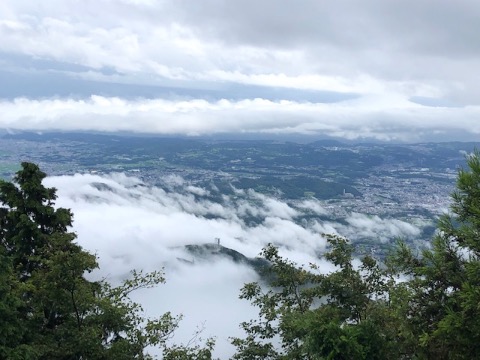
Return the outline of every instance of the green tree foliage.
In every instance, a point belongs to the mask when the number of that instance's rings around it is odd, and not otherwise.
[[[22,302],[20,296],[20,285],[15,276],[11,260],[6,256],[3,248],[0,248],[0,359],[29,359],[33,358],[30,347],[23,344],[23,337],[26,330],[26,324],[20,320],[20,310],[22,306]]]
[[[240,297],[248,300],[259,309],[259,318],[240,324],[246,334],[246,338],[233,338],[232,342],[237,349],[234,359],[475,359],[480,351],[480,155],[477,151],[468,158],[468,169],[459,171],[456,190],[452,196],[451,213],[442,217],[431,246],[418,254],[401,242],[386,263],[382,264],[370,256],[354,259],[352,246],[347,240],[337,236],[327,235],[328,249],[323,258],[335,265],[335,270],[327,274],[321,273],[316,265],[300,266],[279,256],[278,249],[272,246],[265,247],[262,254],[271,264],[268,270],[267,284],[251,283],[243,287]]]
[[[424,251],[418,258],[406,247],[401,248],[395,257],[397,268],[410,278],[403,285],[408,295],[407,314],[410,320],[409,325],[413,334],[420,339],[417,350],[420,356],[427,358],[444,359],[468,359],[477,358],[480,351],[480,200],[480,154],[476,152],[467,158],[468,169],[462,169],[458,175],[456,191],[452,195],[451,213],[443,216],[439,224],[439,231],[432,243],[432,248]]]
[[[393,280],[387,277],[375,259],[369,256],[364,257],[357,268],[353,266],[353,247],[346,239],[332,235],[327,235],[330,250],[323,256],[335,265],[337,270],[328,274],[321,274],[317,266],[312,264],[307,268],[295,264],[281,257],[277,248],[270,246],[264,249],[262,254],[271,264],[268,270],[270,282],[269,291],[263,292],[261,284],[251,283],[244,286],[240,297],[251,301],[253,305],[259,308],[260,315],[258,319],[245,322],[241,325],[247,334],[246,338],[235,338],[231,341],[237,348],[235,359],[391,359],[401,358],[401,349],[394,344],[399,335],[395,326],[397,315],[389,300],[388,292]]]
[[[98,267],[95,256],[82,249],[75,241],[75,234],[68,230],[72,223],[72,213],[66,209],[54,207],[56,189],[43,187],[42,182],[46,175],[34,164],[22,162],[22,168],[16,175],[13,182],[0,181],[0,200],[3,205],[0,212],[0,359],[69,359],[147,359],[151,358],[144,350],[149,346],[160,346],[167,354],[170,348],[165,344],[177,327],[180,318],[167,313],[157,319],[145,319],[140,305],[130,300],[129,294],[138,289],[155,286],[166,281],[161,270],[146,274],[134,271],[121,286],[113,287],[102,281],[91,281],[83,276]],[[192,348],[175,345],[175,351],[181,351],[190,356],[183,359],[193,359],[200,352],[204,359],[211,359],[207,355],[214,345],[210,339],[206,350],[199,346]]]
[[[328,247],[323,259],[331,263],[334,270],[324,274],[317,265],[300,266],[282,257],[274,246],[267,246],[261,254],[270,264],[266,271],[265,283],[248,283],[242,288],[240,297],[249,301],[259,310],[259,318],[241,323],[246,337],[231,339],[237,353],[232,357],[237,360],[274,359],[475,359],[480,352],[480,203],[480,154],[476,152],[468,158],[468,168],[459,172],[456,190],[452,196],[451,213],[442,217],[431,246],[418,254],[401,242],[385,264],[368,255],[355,259],[353,245],[340,236],[326,235]],[[165,360],[211,360],[214,343],[210,338],[205,342],[183,345],[166,345],[181,319],[168,313],[157,319],[145,319],[140,305],[130,300],[129,294],[137,289],[155,286],[165,281],[162,272],[147,273],[135,272],[118,288],[101,281],[90,281],[83,276],[98,266],[95,257],[82,249],[75,241],[75,235],[68,230],[72,222],[72,213],[68,210],[54,207],[55,189],[45,188],[42,184],[45,174],[35,165],[24,162],[13,183],[0,181],[0,283],[0,359],[148,359],[145,349],[149,346],[161,346]]]

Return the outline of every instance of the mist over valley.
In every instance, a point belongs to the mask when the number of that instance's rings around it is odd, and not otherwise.
[[[98,256],[100,267],[92,276],[116,283],[127,277],[131,269],[153,270],[164,268],[167,280],[165,285],[136,294],[149,314],[159,314],[168,311],[185,316],[175,341],[189,342],[196,327],[203,328],[202,336],[217,336],[216,352],[223,358],[234,351],[227,338],[241,335],[238,323],[256,316],[248,302],[237,299],[243,283],[262,279],[261,269],[265,264],[257,256],[268,243],[278,246],[282,255],[299,264],[317,263],[322,272],[333,271],[333,267],[322,258],[326,245],[324,234],[337,234],[349,238],[355,245],[358,256],[370,254],[382,260],[399,238],[418,248],[428,247],[439,215],[448,209],[457,169],[464,165],[464,155],[473,149],[474,143],[377,144],[351,144],[327,141],[303,144],[290,142],[209,140],[59,133],[19,133],[5,135],[0,139],[1,172],[8,179],[21,161],[35,161],[51,175],[45,185],[57,188],[57,206],[71,208],[74,214],[73,230],[78,234],[78,243]]]

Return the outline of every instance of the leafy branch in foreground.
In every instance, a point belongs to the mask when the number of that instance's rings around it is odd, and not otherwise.
[[[477,358],[480,351],[480,227],[480,153],[476,151],[467,158],[468,169],[459,171],[456,190],[452,196],[451,213],[443,216],[438,225],[438,232],[429,248],[416,255],[405,243],[400,243],[384,265],[368,255],[358,260],[353,258],[353,247],[345,238],[327,234],[328,251],[322,256],[336,267],[330,273],[323,273],[317,265],[304,268],[279,256],[278,249],[269,244],[261,254],[272,264],[268,270],[267,284],[249,283],[242,288],[240,297],[250,301],[259,311],[259,318],[240,324],[246,334],[246,338],[233,338],[232,343],[238,349],[233,359],[468,359]]]
[[[318,266],[313,264],[306,268],[282,258],[278,253],[278,249],[271,245],[266,247],[261,254],[272,264],[268,269],[269,282],[267,291],[263,291],[264,286],[257,283],[246,284],[242,289],[240,297],[248,300],[259,309],[259,318],[240,324],[247,334],[246,338],[235,338],[231,341],[237,348],[235,359],[374,359],[393,358],[398,355],[399,349],[388,344],[395,338],[395,330],[392,323],[394,316],[388,300],[388,291],[391,281],[380,267],[376,260],[369,256],[363,258],[358,269],[353,266],[353,247],[346,239],[333,235],[326,235],[330,250],[323,257],[335,265],[337,270],[328,274],[322,274]]]

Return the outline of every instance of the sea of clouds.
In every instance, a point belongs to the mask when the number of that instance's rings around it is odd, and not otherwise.
[[[257,311],[246,302],[237,298],[244,283],[259,280],[254,269],[221,257],[213,257],[211,261],[197,261],[184,249],[184,245],[216,243],[218,237],[223,245],[250,257],[258,256],[262,248],[271,242],[280,247],[281,254],[300,264],[317,263],[324,272],[332,271],[333,267],[318,257],[327,247],[323,233],[334,233],[353,238],[357,236],[374,237],[380,241],[419,236],[421,231],[418,227],[402,221],[352,213],[341,223],[328,220],[328,211],[315,198],[298,201],[287,201],[250,191],[234,189],[233,195],[211,194],[218,190],[198,187],[177,176],[163,177],[157,186],[150,186],[138,178],[119,173],[107,175],[82,174],[46,178],[45,185],[57,188],[57,206],[71,208],[74,214],[73,230],[77,233],[79,243],[86,249],[98,256],[100,267],[94,276],[116,283],[127,277],[131,269],[150,271],[164,268],[167,283],[156,288],[139,291],[133,298],[143,304],[147,315],[154,316],[169,311],[175,314],[183,314],[184,319],[174,341],[188,343],[197,327],[204,328],[203,337],[213,336],[217,338],[216,356],[227,359],[234,351],[227,338],[241,335],[240,322],[256,317]],[[309,215],[309,221],[297,221],[304,215]]]

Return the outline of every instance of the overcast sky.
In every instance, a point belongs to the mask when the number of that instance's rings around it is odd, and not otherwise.
[[[356,139],[371,139],[401,141],[447,140],[474,140],[480,135],[480,2],[465,0],[404,0],[400,1],[370,0],[321,1],[317,0],[170,0],[51,0],[47,1],[2,0],[0,6],[0,127],[5,129],[127,131],[164,134],[206,135],[223,133],[298,134]]]

